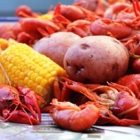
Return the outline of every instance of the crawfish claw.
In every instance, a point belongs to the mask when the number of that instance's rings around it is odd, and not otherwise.
[[[39,107],[38,100],[39,98],[40,100],[46,102],[42,99],[40,99],[42,98],[38,96],[35,92],[28,88],[18,87],[16,88],[19,90],[20,94],[24,96],[24,100],[25,104],[27,107],[27,108],[33,116],[33,117],[37,119],[36,113],[37,115],[38,113],[38,118],[41,123],[41,111]]]

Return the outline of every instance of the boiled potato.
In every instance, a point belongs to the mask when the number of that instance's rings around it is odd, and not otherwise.
[[[74,43],[81,38],[81,37],[71,32],[57,32],[47,37],[45,37],[41,39],[33,45],[33,49],[40,53],[45,55],[46,56],[50,58],[55,62],[61,66],[63,67],[63,59],[66,52],[69,47]]]
[[[67,51],[64,58],[64,67],[71,79],[81,82],[86,83],[97,83],[102,84],[107,82],[113,81],[120,77],[124,75],[128,67],[129,59],[129,53],[128,51],[122,43],[116,39],[108,36],[89,36],[80,39],[71,46]]]

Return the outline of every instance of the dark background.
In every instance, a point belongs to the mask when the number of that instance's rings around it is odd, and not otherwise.
[[[61,2],[59,3],[66,4],[72,4],[73,2],[73,0],[1,0],[0,3],[0,17],[10,16],[14,16],[15,12],[15,10],[18,6],[23,5],[27,5],[34,11],[39,12],[43,14],[47,12],[50,6],[54,6],[58,3]]]

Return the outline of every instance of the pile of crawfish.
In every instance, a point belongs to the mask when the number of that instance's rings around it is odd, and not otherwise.
[[[93,35],[105,35],[114,37],[121,41],[132,53],[139,54],[139,31],[140,25],[139,21],[140,17],[140,6],[138,0],[127,1],[125,0],[121,0],[117,2],[113,2],[113,0],[107,2],[104,0],[77,0],[71,5],[64,5],[59,3],[53,8],[48,11],[44,14],[37,13],[31,10],[28,6],[24,5],[20,6],[15,10],[15,15],[20,19],[15,24],[9,25],[4,25],[0,27],[0,38],[4,38],[6,39],[13,38],[19,42],[28,44],[32,45],[38,40],[43,37],[45,37],[56,32],[62,31],[73,32],[77,34],[82,37]],[[88,4],[90,5],[94,5],[94,8],[88,8]]]
[[[45,100],[39,96],[33,91],[30,88],[18,86],[19,87],[14,87],[10,85],[4,84],[0,84],[0,115],[1,123],[8,121],[10,122],[27,124],[36,125],[40,124],[42,119],[41,115],[41,111],[39,106],[39,102],[38,101],[45,103]]]
[[[39,13],[34,12],[28,6],[21,6],[16,9],[16,15],[20,19],[13,25],[4,25],[0,27],[0,38],[8,39],[12,38],[19,42],[33,45],[35,42],[43,37],[48,36],[56,32],[62,31],[73,32],[82,37],[93,35],[104,35],[114,37],[123,43],[128,49],[133,59],[130,63],[130,70],[127,75],[118,79],[116,82],[107,82],[106,85],[96,84],[85,84],[71,80],[72,79],[64,78],[60,79],[56,78],[54,84],[54,97],[51,102],[50,105],[40,109],[38,105],[38,100],[46,102],[35,94],[30,89],[19,87],[15,88],[5,85],[0,86],[0,106],[1,110],[0,114],[2,121],[8,121],[32,124],[40,124],[41,120],[41,113],[49,113],[57,125],[63,128],[74,131],[83,131],[89,128],[93,125],[112,125],[127,126],[140,124],[140,55],[140,37],[139,33],[140,27],[140,4],[138,0],[130,0],[132,1],[121,0],[116,2],[112,0],[107,1],[101,0],[93,0],[94,6],[89,8],[88,1],[80,1],[72,3],[74,5],[65,5],[58,3],[54,8],[50,10],[43,16]]]

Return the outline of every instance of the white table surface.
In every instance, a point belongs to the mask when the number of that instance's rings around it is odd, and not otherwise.
[[[38,140],[125,140],[136,140],[140,139],[140,135],[139,134],[140,130],[140,126],[126,127],[116,127],[112,126],[109,127],[99,126],[100,129],[96,129],[98,126],[94,126],[96,127],[96,128],[92,128],[88,131],[82,133],[67,131],[68,130],[63,130],[57,127],[52,120],[52,118],[47,114],[42,114],[42,124],[33,126],[24,124],[12,123],[8,123],[8,122],[0,124],[0,140],[8,140],[6,139],[13,140],[29,140],[33,139]],[[105,130],[100,130],[103,129]]]

